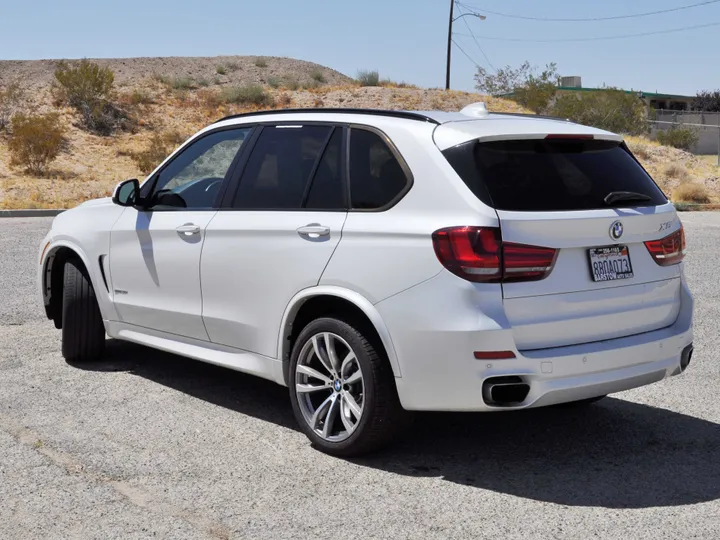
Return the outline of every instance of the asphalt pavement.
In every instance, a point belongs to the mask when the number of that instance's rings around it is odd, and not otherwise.
[[[35,284],[39,244],[52,218],[0,218],[0,539],[59,538],[239,538],[526,539],[531,538],[720,539],[720,213],[681,213],[688,239],[687,275],[696,298],[695,355],[687,373],[651,386],[619,394],[582,410],[552,409],[495,414],[421,414],[403,442],[384,452],[355,461],[333,458],[314,451],[294,423],[286,389],[260,379],[123,342],[109,342],[107,358],[93,365],[68,365],[60,355],[60,333],[44,316]]]

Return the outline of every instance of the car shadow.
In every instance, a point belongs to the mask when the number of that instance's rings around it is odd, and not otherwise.
[[[387,450],[359,459],[348,460],[360,465],[411,477],[436,477],[455,483],[536,500],[570,506],[594,506],[612,508],[637,508],[684,505],[720,499],[720,425],[679,413],[609,397],[599,403],[581,408],[554,408],[492,414],[454,413],[420,413],[401,442]],[[105,360],[77,368],[99,371],[125,371],[219,406],[289,428],[297,430],[285,388],[268,381],[130,343],[109,340]]]

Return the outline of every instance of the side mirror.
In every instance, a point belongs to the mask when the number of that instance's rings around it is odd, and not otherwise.
[[[131,179],[119,183],[115,189],[112,199],[113,203],[123,207],[127,207],[136,205],[140,199],[140,190],[139,181],[136,179]]]

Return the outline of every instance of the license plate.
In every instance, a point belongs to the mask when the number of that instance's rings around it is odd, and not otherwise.
[[[590,268],[593,281],[598,282],[632,278],[634,276],[630,260],[628,246],[617,246],[594,248],[588,250],[590,264]]]

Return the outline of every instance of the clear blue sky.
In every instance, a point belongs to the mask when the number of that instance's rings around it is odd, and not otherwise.
[[[354,77],[358,69],[379,69],[381,76],[429,87],[443,86],[444,80],[449,0],[262,0],[258,1],[182,0],[0,0],[0,59],[161,56],[262,55],[294,57],[319,62]],[[493,66],[518,65],[527,59],[536,66],[555,61],[563,75],[582,75],[584,86],[610,85],[648,91],[693,94],[699,89],[720,88],[719,52],[720,26],[670,34],[614,40],[573,43],[532,43],[493,41],[490,37],[550,39],[603,36],[654,31],[720,21],[720,2],[704,6],[662,15],[611,21],[573,23],[524,21],[488,14],[485,22],[468,17],[455,23],[455,33],[470,34],[463,21],[469,22]],[[702,0],[605,0],[601,2],[557,0],[461,0],[466,4],[498,12],[541,17],[600,17],[646,12],[696,3]],[[457,48],[453,49],[453,88],[472,90],[475,67]],[[478,64],[488,64],[471,37],[459,34],[455,39]]]

